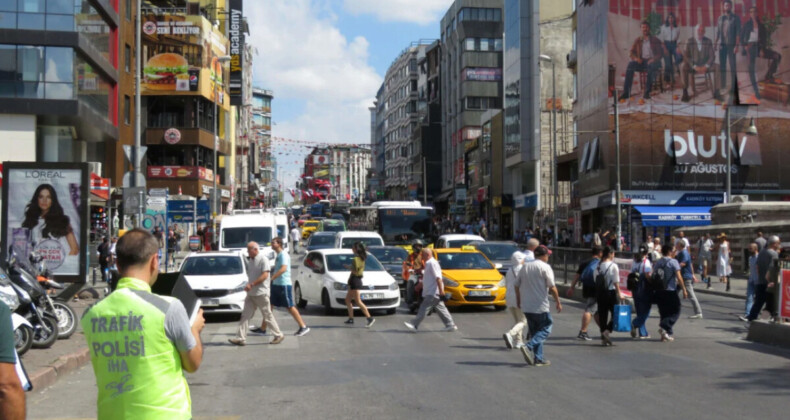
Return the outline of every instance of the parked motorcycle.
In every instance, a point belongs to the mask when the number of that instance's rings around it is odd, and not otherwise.
[[[18,355],[23,355],[30,349],[33,343],[34,328],[30,322],[19,314],[14,312],[19,307],[19,299],[15,290],[11,284],[8,276],[2,268],[0,268],[0,301],[2,301],[8,306],[11,311],[12,324],[14,332],[14,337],[15,347]]]
[[[16,257],[12,252],[7,265],[8,276],[12,287],[16,293],[19,301],[19,305],[15,312],[29,321],[33,328],[33,348],[50,348],[58,338],[58,320],[53,310],[39,303],[48,301],[46,289],[40,285],[29,265],[22,264]],[[38,262],[37,256],[33,255],[32,261]]]
[[[37,264],[37,268],[38,274],[36,278],[39,284],[45,289],[45,293],[39,298],[39,305],[54,313],[58,321],[58,339],[65,339],[73,335],[77,328],[77,316],[75,312],[66,301],[70,296],[65,297],[66,300],[56,297],[55,299],[51,298],[48,292],[50,290],[60,290],[65,289],[63,285],[51,279],[51,274],[46,267],[45,260],[41,259]]]

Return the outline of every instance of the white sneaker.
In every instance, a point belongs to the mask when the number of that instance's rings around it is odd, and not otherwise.
[[[453,326],[448,326],[442,329],[441,331],[446,332],[450,332],[459,330],[457,329],[459,328],[455,325],[451,325]]]
[[[409,322],[404,322],[404,324],[408,330],[412,331],[410,332],[416,333],[417,331],[417,327],[416,327],[412,324]]]
[[[688,319],[702,319],[703,317],[703,315],[701,314],[694,314],[696,315],[689,316]]]

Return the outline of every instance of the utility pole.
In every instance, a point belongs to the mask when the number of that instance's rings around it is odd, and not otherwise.
[[[553,129],[553,144],[552,167],[552,171],[553,177],[552,181],[554,189],[554,227],[553,231],[554,235],[554,246],[558,246],[559,240],[558,232],[559,228],[558,221],[558,200],[559,190],[558,186],[557,161],[558,154],[557,143],[557,123],[556,102],[557,98],[556,93],[555,62],[552,58],[551,62],[552,64],[552,107]]]
[[[614,89],[614,106],[615,128],[615,140],[616,162],[616,209],[617,213],[616,240],[616,247],[619,252],[622,247],[621,239],[622,237],[622,218],[621,185],[620,154],[620,137],[619,121],[618,90]]]

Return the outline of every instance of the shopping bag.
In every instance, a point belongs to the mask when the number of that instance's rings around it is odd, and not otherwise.
[[[631,332],[631,305],[614,305],[614,331],[621,332]]]

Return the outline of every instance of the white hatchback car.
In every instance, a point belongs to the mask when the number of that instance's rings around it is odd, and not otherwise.
[[[188,255],[181,265],[181,271],[187,282],[201,301],[201,306],[206,313],[241,313],[246,295],[244,288],[247,284],[248,278],[242,255],[238,252],[210,252],[206,253],[192,253]]]
[[[351,249],[354,243],[359,242],[363,243],[366,247],[373,246],[384,246],[383,238],[377,232],[363,231],[345,231],[341,232],[337,232],[335,239],[335,248]]]
[[[309,303],[323,306],[326,314],[333,314],[336,310],[345,309],[345,300],[353,255],[352,251],[348,249],[322,249],[308,252],[303,261],[299,266],[294,280],[294,298],[298,307],[303,308]],[[400,290],[397,282],[384,268],[374,256],[368,254],[365,265],[361,298],[370,310],[385,310],[387,314],[394,314],[400,305]]]
[[[480,236],[476,235],[464,234],[444,234],[437,239],[435,243],[434,248],[459,248],[472,242],[477,241],[483,242],[486,240]]]

